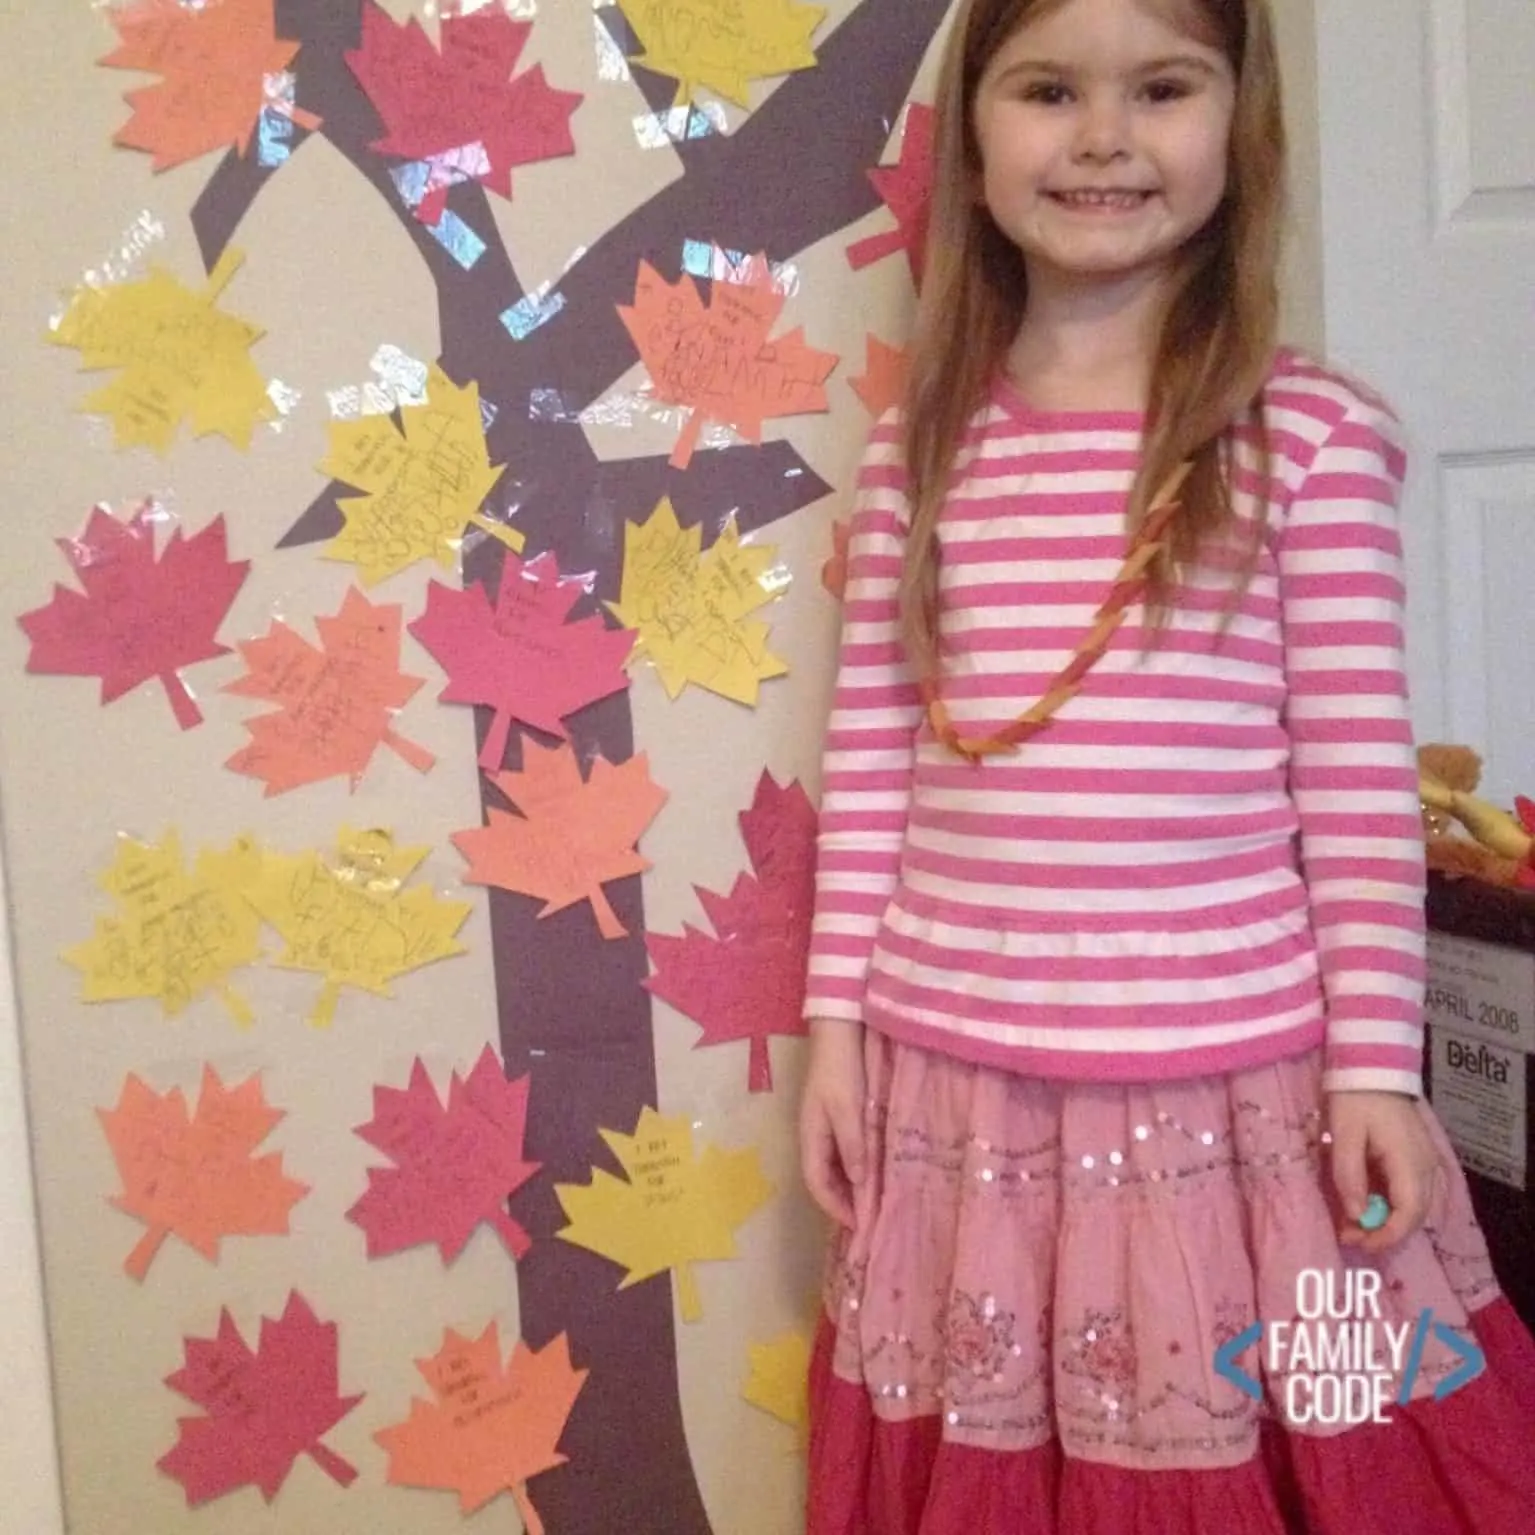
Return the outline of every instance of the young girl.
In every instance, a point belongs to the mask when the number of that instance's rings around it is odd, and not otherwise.
[[[1424,861],[1404,674],[1401,558],[1394,511],[1405,466],[1397,423],[1379,399],[1274,343],[1284,147],[1268,0],[964,0],[955,19],[937,103],[937,191],[906,407],[876,428],[858,482],[838,686],[828,735],[809,1003],[814,1045],[801,1118],[804,1171],[813,1196],[841,1224],[813,1372],[809,1527],[813,1535],[1525,1535],[1535,1532],[1535,1348],[1497,1289],[1454,1157],[1420,1096]],[[1334,1315],[1311,1327],[1373,1341],[1353,1364],[1290,1348],[1326,1280]],[[1341,1421],[1332,1374],[1379,1398],[1365,1423]],[[1216,1369],[1223,1344],[1258,1394]]]

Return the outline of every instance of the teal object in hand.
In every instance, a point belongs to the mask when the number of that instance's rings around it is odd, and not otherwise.
[[[1359,1218],[1358,1225],[1367,1232],[1378,1230],[1386,1224],[1390,1215],[1390,1205],[1382,1195],[1376,1193],[1370,1195],[1363,1213]]]

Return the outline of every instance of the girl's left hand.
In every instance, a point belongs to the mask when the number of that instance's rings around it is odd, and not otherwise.
[[[1396,1093],[1359,1091],[1331,1093],[1328,1100],[1328,1125],[1331,1135],[1331,1173],[1341,1207],[1339,1244],[1373,1254],[1393,1248],[1420,1227],[1428,1212],[1440,1161],[1437,1149],[1425,1126],[1417,1100]],[[1378,1231],[1366,1232],[1358,1224],[1371,1192],[1383,1195],[1390,1204],[1390,1219]]]

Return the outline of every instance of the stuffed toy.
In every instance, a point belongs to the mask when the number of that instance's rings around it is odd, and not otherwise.
[[[1535,890],[1535,802],[1519,795],[1513,815],[1474,795],[1483,769],[1480,757],[1468,747],[1433,743],[1418,751],[1419,781],[1428,866],[1450,877],[1469,876],[1502,886]],[[1457,825],[1470,835],[1457,835]]]

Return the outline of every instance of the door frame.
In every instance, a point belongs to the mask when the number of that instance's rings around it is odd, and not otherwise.
[[[1422,103],[1463,102],[1469,83],[1456,61],[1464,58],[1464,0],[1314,0],[1319,211],[1323,322],[1327,356],[1380,391],[1402,417],[1411,465],[1400,508],[1410,612],[1406,642],[1413,728],[1417,741],[1485,738],[1474,731],[1445,733],[1465,710],[1456,706],[1457,695],[1476,691],[1457,684],[1449,662],[1455,656],[1464,675],[1466,655],[1446,600],[1442,470],[1422,449],[1414,426],[1430,419],[1435,405],[1431,334],[1406,322],[1390,277],[1390,264],[1421,262],[1425,232],[1443,223],[1445,190],[1469,179],[1469,143],[1460,143],[1454,113],[1437,112],[1427,129],[1420,120]],[[1353,126],[1362,120],[1372,123],[1373,146],[1390,145],[1387,165],[1361,151]],[[1405,76],[1415,80],[1421,99],[1408,102],[1396,86]],[[1361,73],[1357,62],[1372,53],[1388,60],[1377,71]],[[1382,197],[1387,184],[1400,194]]]
[[[0,1522],[7,1529],[38,1535],[64,1535],[65,1527],[53,1397],[51,1360],[28,1123],[18,997],[14,971],[11,924],[3,845],[0,841],[0,1357],[6,1361],[7,1393],[11,1406],[0,1442],[0,1483],[5,1500]]]

